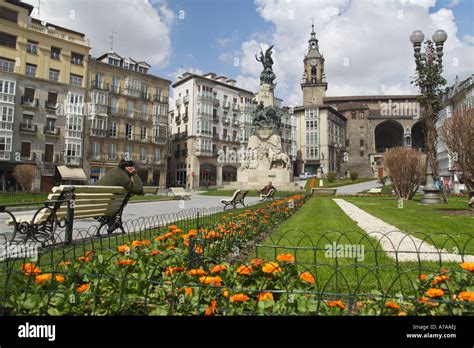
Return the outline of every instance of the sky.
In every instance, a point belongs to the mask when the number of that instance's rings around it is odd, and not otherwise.
[[[444,29],[449,36],[444,48],[444,76],[451,86],[457,74],[461,80],[469,77],[474,71],[474,0],[41,0],[39,19],[84,32],[90,41],[92,56],[96,57],[110,50],[113,34],[113,48],[119,55],[147,61],[152,66],[151,73],[174,81],[185,71],[199,73],[214,72],[237,80],[239,86],[254,92],[258,90],[261,65],[253,57],[259,50],[274,44],[274,68],[277,78],[276,96],[284,99],[284,105],[300,105],[302,98],[300,84],[303,71],[303,61],[313,21],[320,48],[324,56],[328,86],[327,95],[411,94],[418,92],[410,83],[415,71],[412,45],[408,37],[414,30],[421,29],[428,39],[436,29]],[[24,0],[38,7],[39,0]],[[38,8],[32,14],[38,18]]]

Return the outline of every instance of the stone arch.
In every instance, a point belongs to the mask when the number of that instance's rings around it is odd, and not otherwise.
[[[227,165],[222,167],[222,181],[225,182],[232,182],[237,181],[237,168],[233,166],[229,165]]]
[[[404,129],[402,125],[398,122],[393,120],[387,120],[380,123],[376,126],[374,131],[375,139],[375,147],[377,153],[382,153],[390,148],[404,145]]]
[[[412,148],[424,150],[425,148],[425,140],[424,129],[424,125],[422,121],[418,121],[413,125],[411,130],[412,144]]]

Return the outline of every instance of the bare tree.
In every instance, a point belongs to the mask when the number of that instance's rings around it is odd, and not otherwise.
[[[37,169],[37,167],[33,165],[26,164],[23,164],[15,166],[14,172],[13,174],[16,180],[20,185],[25,192],[30,192],[32,188],[33,179],[36,177]]]
[[[423,154],[418,151],[417,150],[403,147],[395,147],[386,151],[383,156],[383,161],[384,165],[387,170],[397,197],[408,200],[412,199],[419,187],[425,180],[426,166],[426,161]]]
[[[451,118],[446,119],[440,130],[441,139],[446,147],[453,161],[455,171],[459,172],[459,177],[464,183],[469,193],[469,207],[474,210],[474,108],[461,111],[455,111]]]

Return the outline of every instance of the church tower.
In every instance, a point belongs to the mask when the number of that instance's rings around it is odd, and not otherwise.
[[[308,42],[308,51],[303,61],[304,63],[304,71],[301,86],[303,93],[303,106],[322,106],[327,86],[324,69],[324,58],[319,51],[318,41],[314,29],[314,25],[313,23],[312,28],[311,36]]]

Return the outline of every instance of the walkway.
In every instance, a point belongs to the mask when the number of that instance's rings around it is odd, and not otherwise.
[[[369,190],[373,188],[383,187],[379,180],[374,180],[372,181],[368,181],[360,183],[354,184],[338,187],[337,188],[336,194],[338,195],[351,194],[356,194],[362,191]]]
[[[394,259],[398,258],[399,261],[432,261],[439,262],[441,257],[442,262],[461,262],[465,261],[474,262],[474,256],[470,255],[465,255],[463,261],[460,254],[450,253],[444,249],[439,249],[434,246],[399,229],[368,213],[343,199],[334,199],[338,206],[370,236],[379,241],[381,247],[390,257]]]

